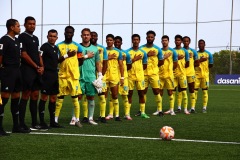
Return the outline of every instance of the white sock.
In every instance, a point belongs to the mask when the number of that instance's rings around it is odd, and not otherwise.
[[[58,123],[58,117],[55,117],[55,122]]]

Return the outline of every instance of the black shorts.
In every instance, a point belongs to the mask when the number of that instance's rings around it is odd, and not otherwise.
[[[33,68],[26,65],[22,65],[21,68],[22,77],[23,81],[23,91],[29,90],[32,91],[40,90],[42,85],[42,76],[37,73],[36,69]]]
[[[1,91],[4,92],[10,92],[10,93],[14,92],[18,92],[22,91],[22,77],[21,72],[19,67],[3,67],[5,68],[1,68]]]
[[[43,94],[50,95],[57,95],[59,92],[59,87],[58,76],[58,72],[56,71],[44,71],[44,73],[42,77],[43,82],[42,85],[41,93]]]

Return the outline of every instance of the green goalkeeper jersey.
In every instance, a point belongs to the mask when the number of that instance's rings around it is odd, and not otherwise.
[[[98,48],[95,46],[90,44],[90,45],[86,47],[81,44],[79,45],[81,46],[83,51],[82,52],[84,57],[85,54],[86,56],[88,52],[93,52],[94,54],[95,55],[91,58],[88,58],[84,60],[83,64],[80,68],[80,75],[81,75],[80,79],[86,82],[91,82],[95,80],[96,80],[96,62],[99,62],[100,60],[99,51],[98,53]]]

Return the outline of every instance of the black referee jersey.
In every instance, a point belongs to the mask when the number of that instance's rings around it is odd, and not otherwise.
[[[20,63],[21,51],[22,45],[18,39],[19,38],[14,38],[8,35],[4,35],[0,40],[0,55],[2,55],[2,65],[5,67],[20,67]]]
[[[45,43],[41,46],[40,51],[42,51],[42,58],[44,66],[44,70],[47,71],[57,71],[58,65],[58,58],[59,50],[57,46],[55,45],[51,45],[51,44],[47,42]]]
[[[26,32],[24,32],[20,34],[18,38],[19,38],[19,39],[22,44],[22,52],[25,51],[26,51],[29,56],[33,61],[35,63],[39,66],[40,66],[39,48],[39,42],[38,38],[34,35],[32,35]],[[22,58],[22,65],[27,65],[29,64],[25,61],[26,60]]]

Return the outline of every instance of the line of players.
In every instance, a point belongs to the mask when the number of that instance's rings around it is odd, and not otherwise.
[[[26,17],[24,25],[26,31],[20,34],[20,25],[18,21],[13,19],[9,19],[6,24],[8,32],[0,39],[1,91],[2,103],[0,106],[0,135],[10,135],[4,131],[2,126],[4,111],[4,107],[7,103],[11,95],[11,109],[13,120],[13,133],[28,133],[32,130],[45,129],[49,128],[44,119],[45,104],[49,97],[49,102],[48,106],[50,118],[50,127],[60,128],[58,120],[65,95],[71,95],[73,104],[73,115],[70,124],[78,127],[82,127],[79,117],[80,115],[80,109],[79,100],[82,100],[83,113],[84,117],[82,122],[87,122],[93,125],[98,125],[93,119],[95,105],[94,96],[98,94],[99,100],[100,112],[99,121],[103,123],[115,116],[115,121],[121,121],[119,113],[118,93],[122,96],[124,107],[124,118],[128,120],[132,120],[130,113],[133,92],[135,85],[138,92],[140,109],[136,116],[140,116],[143,118],[150,118],[145,112],[146,96],[149,84],[155,96],[155,100],[157,104],[157,111],[152,114],[162,116],[165,114],[175,115],[174,106],[176,88],[178,88],[178,111],[181,112],[181,103],[183,99],[184,114],[190,114],[187,108],[188,101],[186,89],[188,83],[190,94],[191,104],[191,108],[190,112],[194,113],[198,87],[203,89],[203,112],[206,112],[208,99],[209,71],[213,64],[212,54],[205,50],[205,40],[198,40],[199,51],[197,52],[189,47],[190,41],[190,37],[182,37],[176,34],[175,39],[176,47],[173,49],[168,46],[169,38],[167,35],[162,36],[162,49],[154,44],[156,33],[148,30],[146,38],[147,42],[144,46],[139,46],[141,37],[137,34],[132,35],[132,47],[127,50],[121,50],[122,39],[119,35],[115,37],[110,33],[106,37],[107,48],[97,44],[98,36],[96,32],[92,32],[87,28],[83,29],[81,33],[82,43],[77,43],[72,40],[75,29],[71,26],[66,26],[64,34],[66,39],[55,46],[58,34],[57,30],[49,30],[47,35],[48,41],[39,48],[38,38],[33,33],[35,30],[36,22],[33,17]],[[163,88],[168,90],[170,109],[163,113],[162,108],[162,102]],[[25,123],[25,117],[26,107],[29,97],[31,102],[29,103],[32,121],[30,129]],[[110,89],[109,113],[106,117],[106,99]],[[39,110],[40,126],[37,122],[37,107]],[[41,90],[41,98],[38,105],[39,90]],[[180,47],[183,41],[184,47]],[[18,38],[14,37],[19,34]]]

